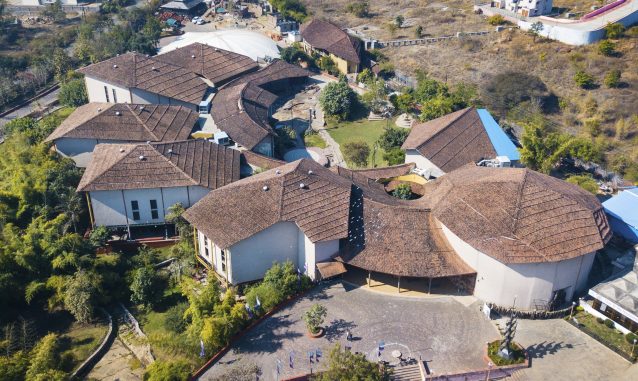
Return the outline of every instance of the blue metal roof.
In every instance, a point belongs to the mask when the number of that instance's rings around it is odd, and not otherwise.
[[[631,188],[621,192],[616,196],[609,199],[602,204],[606,212],[629,225],[634,229],[638,229],[638,188]]]
[[[498,124],[488,111],[485,109],[477,109],[479,116],[491,142],[498,156],[507,156],[512,161],[520,161],[520,155],[517,148],[511,140]]]

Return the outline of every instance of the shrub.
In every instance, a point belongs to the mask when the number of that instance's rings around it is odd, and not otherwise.
[[[380,147],[386,151],[389,151],[393,148],[401,147],[401,146],[407,138],[411,130],[408,129],[392,127],[385,127],[384,131],[377,141]]]
[[[367,84],[372,82],[373,80],[373,75],[369,68],[364,68],[357,76],[357,80],[358,82]]]
[[[392,197],[393,196],[397,198],[405,200],[409,200],[412,196],[411,186],[407,183],[403,183],[398,185],[392,193]]]
[[[89,236],[89,241],[94,248],[104,247],[111,236],[111,234],[107,228],[103,226],[99,226],[92,230]]]
[[[574,175],[567,178],[566,181],[573,184],[577,185],[589,192],[595,195],[598,193],[598,185],[592,177],[588,175]]]
[[[369,5],[367,1],[356,1],[358,2],[353,2],[348,4],[346,7],[346,12],[348,12],[360,18],[368,17],[369,15]]]
[[[599,324],[603,324],[605,321],[606,320],[600,317],[597,317],[596,320]]]
[[[313,334],[317,334],[321,327],[327,314],[327,309],[323,306],[319,304],[314,304],[309,310],[304,313],[302,317],[306,324],[309,331]]]
[[[397,27],[400,28],[402,27],[405,20],[403,16],[401,15],[397,15],[394,20]]]
[[[624,36],[625,28],[623,24],[617,23],[610,23],[605,27],[606,37],[607,38],[616,39],[620,38]]]
[[[68,107],[77,107],[88,103],[88,98],[84,81],[84,79],[73,79],[62,84],[60,87],[58,98],[61,104]]]
[[[163,361],[159,360],[156,361],[148,367],[144,375],[144,381],[187,381],[190,377],[190,367],[188,363],[182,360],[170,361]]]
[[[604,78],[604,85],[610,88],[616,88],[620,86],[621,72],[621,71],[617,69],[612,69],[614,70],[611,70],[606,74]]]
[[[415,29],[415,37],[418,38],[422,38],[423,34],[423,27],[420,25],[418,25]]]
[[[584,89],[590,89],[594,87],[595,85],[595,81],[593,76],[581,70],[578,70],[574,76],[574,80],[576,84],[580,87]]]
[[[487,18],[488,25],[489,24],[495,26],[504,24],[505,22],[505,20],[503,16],[499,15],[494,15]]]
[[[630,332],[625,335],[625,339],[628,343],[633,344],[634,340],[638,340],[638,335],[631,332]]]
[[[396,165],[403,164],[405,160],[405,151],[404,151],[400,148],[392,148],[391,150],[384,152],[383,157],[384,160],[387,161],[388,165]]]
[[[609,328],[614,328],[615,326],[614,322],[610,319],[606,319],[605,321],[604,319],[604,325],[608,327]]]
[[[165,327],[169,330],[178,333],[185,331],[186,327],[186,322],[184,319],[184,315],[188,307],[187,303],[180,303],[176,305],[169,308],[166,313],[165,322]]]
[[[152,308],[158,301],[161,296],[163,291],[160,286],[160,280],[154,269],[150,266],[145,266],[135,270],[132,281],[130,285],[131,295],[131,301],[146,308]]]
[[[614,43],[609,40],[602,40],[598,45],[598,50],[599,54],[606,56],[612,56],[616,54],[616,49],[615,51],[616,46]]]
[[[343,144],[343,154],[346,159],[354,164],[359,167],[366,167],[368,163],[368,159],[370,155],[370,147],[366,142],[362,141],[354,141]]]
[[[494,76],[485,86],[483,90],[486,94],[489,108],[494,110],[503,116],[513,107],[525,101],[529,101],[535,99],[545,100],[550,94],[546,85],[539,77],[522,72],[509,71]]]

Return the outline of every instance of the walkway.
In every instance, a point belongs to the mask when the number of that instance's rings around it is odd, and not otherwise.
[[[57,101],[59,90],[58,88],[50,93],[38,99],[33,101],[14,111],[4,116],[0,117],[0,127],[4,126],[8,122],[14,119],[27,116],[35,111],[41,110],[52,104]]]
[[[88,374],[87,379],[93,379],[103,381],[139,381],[143,379],[144,369],[129,349],[121,342],[119,338],[116,338],[110,348],[103,357]],[[131,369],[133,364],[140,364],[136,369]]]
[[[325,127],[325,120],[324,113],[318,101],[314,109],[315,117],[312,121],[311,126],[313,130],[317,131],[321,138],[325,141],[327,146],[324,150],[325,154],[330,158],[330,165],[334,166],[338,165],[347,168],[347,165],[341,152],[339,144],[334,140]],[[319,75],[311,77],[322,90],[327,83],[335,81],[334,79],[323,75]]]
[[[250,331],[215,365],[200,378],[206,380],[223,373],[227,366],[243,357],[254,362],[262,368],[262,380],[275,380],[277,359],[282,365],[281,379],[310,372],[311,365],[306,354],[319,348],[323,355],[319,363],[312,363],[313,370],[324,365],[329,350],[335,343],[346,344],[345,336],[347,329],[353,334],[352,350],[366,354],[371,360],[378,361],[377,347],[380,340],[386,344],[380,358],[395,363],[389,354],[394,350],[400,350],[405,357],[422,358],[436,374],[474,369],[482,369],[486,366],[482,355],[485,342],[496,339],[499,335],[495,327],[479,310],[477,302],[467,307],[450,297],[416,299],[371,292],[336,281],[321,285],[307,296],[275,314]],[[309,338],[301,316],[315,302],[324,305],[328,312],[325,325],[327,329],[324,337],[316,339]],[[293,368],[289,363],[291,351],[293,356]]]

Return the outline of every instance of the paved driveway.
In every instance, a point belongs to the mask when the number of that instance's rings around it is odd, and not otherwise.
[[[494,325],[481,314],[477,303],[465,306],[452,297],[420,298],[403,297],[377,293],[338,282],[333,282],[320,287],[304,298],[267,319],[241,339],[232,350],[201,378],[206,379],[219,374],[230,364],[241,359],[253,361],[262,368],[263,375],[262,380],[274,380],[277,360],[282,363],[282,378],[308,373],[310,366],[307,355],[308,351],[320,348],[325,358],[330,348],[337,342],[344,346],[346,329],[353,333],[352,351],[366,353],[370,359],[377,360],[377,344],[380,339],[386,343],[381,357],[390,361],[390,351],[399,350],[406,356],[422,357],[437,374],[486,367],[482,357],[485,343],[498,337],[498,333]],[[308,338],[301,316],[313,303],[322,303],[328,310],[326,335],[318,339]],[[293,369],[289,365],[290,351],[294,356]]]
[[[589,381],[618,380],[636,380],[638,375],[638,365],[630,366],[630,363],[590,337],[563,320],[557,319],[555,320],[519,320],[517,332],[515,340],[528,348],[532,360],[531,367],[516,374],[515,378],[522,381],[549,380],[585,380]]]

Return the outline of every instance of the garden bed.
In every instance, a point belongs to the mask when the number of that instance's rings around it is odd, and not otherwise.
[[[632,354],[632,345],[626,339],[625,335],[616,329],[597,321],[596,317],[584,311],[579,311],[573,317],[577,320],[567,318],[568,322],[598,341],[631,362],[636,362],[636,354]]]
[[[501,340],[497,340],[489,343],[488,344],[487,354],[490,360],[497,366],[505,366],[525,363],[526,357],[525,351],[522,347],[515,343],[511,344],[512,355],[510,359],[504,358],[498,355],[499,345],[500,347]]]

